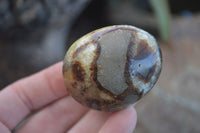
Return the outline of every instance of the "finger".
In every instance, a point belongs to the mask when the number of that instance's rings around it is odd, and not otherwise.
[[[136,112],[134,108],[133,107],[129,107],[125,109],[117,112],[113,113],[106,122],[100,130],[99,133],[132,133],[135,127],[137,118]]]
[[[81,133],[79,132],[86,133],[97,133],[107,119],[111,114],[112,113],[103,112],[92,110],[90,111],[75,125],[66,133]]]
[[[73,126],[73,124],[77,122],[87,111],[88,109],[85,107],[84,107],[78,103],[70,96],[60,99],[59,100],[45,108],[33,116],[23,127],[16,132],[19,133],[62,133],[64,132]]]
[[[38,109],[66,95],[67,95],[67,93],[63,82],[62,73],[62,63],[59,63],[38,73],[34,75],[18,81],[16,83],[12,84],[4,89],[4,90],[0,92],[0,121],[11,130],[22,120],[33,111]]]
[[[11,133],[7,127],[0,122],[0,133]]]

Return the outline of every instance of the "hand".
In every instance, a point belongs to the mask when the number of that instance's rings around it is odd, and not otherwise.
[[[55,65],[31,76],[20,80],[10,85],[4,89],[0,93],[0,133],[11,133],[12,130],[16,128],[17,125],[29,116],[32,115],[19,130],[15,131],[18,133],[62,133],[64,132],[71,133],[132,133],[135,127],[137,116],[134,107],[129,107],[123,110],[117,112],[111,113],[102,112],[88,109],[89,108],[84,107],[75,101],[67,92],[64,85],[62,75],[62,62]]]

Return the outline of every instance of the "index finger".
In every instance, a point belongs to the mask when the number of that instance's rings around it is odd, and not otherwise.
[[[62,73],[62,63],[60,62],[44,70],[29,77],[20,80],[10,85],[0,92],[0,122],[1,122],[10,129],[12,129],[18,125],[25,117],[34,111],[39,109],[56,100],[67,95],[67,92],[65,88]]]

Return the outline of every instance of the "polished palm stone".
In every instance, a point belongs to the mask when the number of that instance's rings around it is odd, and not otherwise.
[[[122,25],[116,26],[111,26],[99,29],[88,34],[84,36],[75,42],[69,49],[66,54],[64,61],[63,68],[63,72],[65,84],[68,91],[75,100],[84,105],[91,108],[104,111],[114,111],[122,109],[136,102],[150,91],[156,82],[159,76],[161,69],[162,65],[161,58],[161,54],[157,43],[153,36],[146,32],[138,28],[132,26]]]

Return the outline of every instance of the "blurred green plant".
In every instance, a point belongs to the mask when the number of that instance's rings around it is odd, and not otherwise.
[[[170,31],[171,24],[170,23],[171,17],[169,9],[168,1],[166,0],[150,0],[150,3],[155,14],[157,18],[158,24],[159,32],[161,39],[161,40],[166,42],[170,40],[171,29]]]

